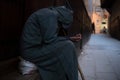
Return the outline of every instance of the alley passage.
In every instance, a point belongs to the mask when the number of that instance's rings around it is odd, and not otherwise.
[[[120,41],[117,40],[110,37],[110,36],[103,34],[95,34],[95,35],[93,34],[90,39],[89,42],[85,45],[82,53],[79,57],[79,59],[78,57],[79,63],[81,67],[85,77],[85,80],[120,80]]]

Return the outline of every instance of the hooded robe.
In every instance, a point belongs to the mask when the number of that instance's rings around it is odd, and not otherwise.
[[[22,33],[21,42],[21,56],[26,60],[33,62],[38,68],[39,73],[41,78],[41,80],[78,80],[78,70],[76,52],[75,47],[73,43],[74,42],[72,42],[66,38],[61,36],[58,36],[59,29],[58,25],[58,21],[66,25],[71,23],[73,18],[72,15],[71,11],[63,6],[58,6],[60,7],[54,7],[41,9],[35,12],[30,16],[26,22]]]

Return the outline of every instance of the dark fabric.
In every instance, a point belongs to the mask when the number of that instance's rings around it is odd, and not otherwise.
[[[58,36],[59,29],[58,25],[58,21],[61,16],[60,15],[56,10],[57,9],[51,8],[46,8],[39,10],[32,14],[28,19],[23,30],[22,36],[21,39],[21,55],[24,59],[32,62],[36,64],[40,73],[42,80],[67,80],[66,75],[68,78],[68,80],[78,80],[78,74],[77,59],[75,49],[75,47],[73,43],[64,37],[62,37]],[[63,10],[62,14],[64,12]],[[69,21],[66,22],[69,23]],[[67,11],[69,12],[68,9]],[[60,11],[60,8],[59,9]],[[65,24],[65,21],[64,22]]]

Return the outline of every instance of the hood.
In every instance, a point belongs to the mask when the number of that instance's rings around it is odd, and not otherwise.
[[[67,25],[71,24],[73,21],[73,14],[72,10],[69,9],[64,6],[58,6],[60,7],[55,7],[55,9],[58,13],[58,21],[59,21],[64,24]]]

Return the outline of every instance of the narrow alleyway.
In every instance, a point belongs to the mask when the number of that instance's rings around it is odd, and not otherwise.
[[[87,44],[85,45],[82,53],[78,59],[84,75],[85,76],[85,80],[120,80],[120,41],[117,40],[110,37],[110,36],[103,34],[96,34],[94,35],[95,34],[91,35],[91,38]]]

